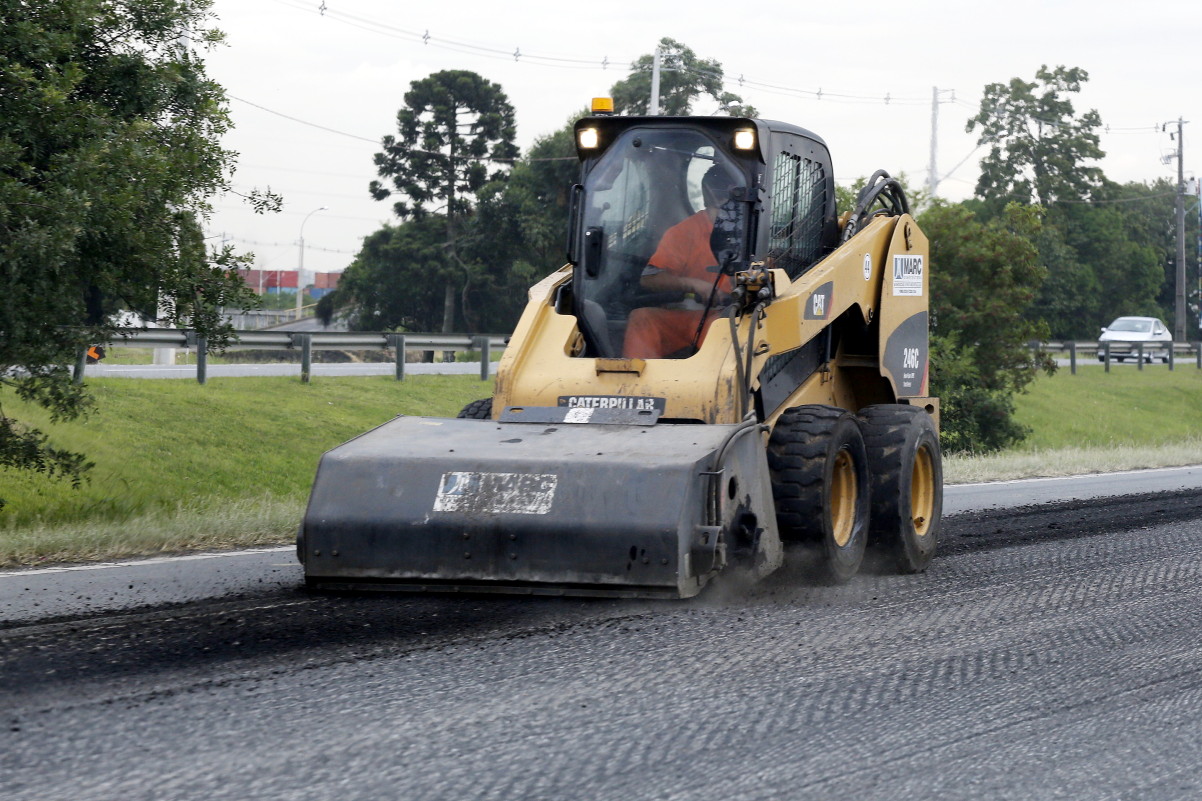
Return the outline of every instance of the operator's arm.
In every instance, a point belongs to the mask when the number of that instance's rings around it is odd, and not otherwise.
[[[702,299],[713,289],[713,283],[676,274],[662,269],[654,272],[648,271],[643,274],[640,283],[643,289],[656,292],[674,292],[693,293]]]
[[[709,247],[709,234],[712,224],[703,212],[687,218],[666,231],[656,251],[652,256],[640,280],[642,288],[654,292],[678,292],[695,295],[699,299],[704,300],[714,288],[716,273],[711,278],[708,273],[698,277],[702,267],[712,256]]]

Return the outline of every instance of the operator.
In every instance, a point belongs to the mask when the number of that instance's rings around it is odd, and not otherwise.
[[[728,276],[721,275],[710,242],[715,218],[734,185],[734,181],[727,171],[715,164],[704,174],[701,184],[704,208],[671,227],[664,234],[641,277],[639,286],[652,292],[681,292],[692,299],[691,308],[638,308],[631,313],[624,340],[623,353],[626,358],[663,358],[678,355],[687,357],[700,347],[710,322],[720,314],[721,308],[729,301],[730,281]],[[710,293],[718,293],[711,302]]]

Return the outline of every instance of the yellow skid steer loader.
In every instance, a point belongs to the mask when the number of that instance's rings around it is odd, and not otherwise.
[[[943,501],[937,399],[928,396],[929,247],[897,182],[880,171],[861,189],[855,207],[837,215],[831,159],[821,138],[794,125],[755,119],[710,117],[628,117],[594,114],[574,126],[582,181],[572,189],[568,264],[535,285],[498,368],[494,397],[471,404],[455,419],[401,416],[323,455],[297,541],[308,584],[333,589],[494,592],[642,597],[689,597],[727,569],[757,578],[781,566],[787,540],[811,543],[823,581],[845,582],[857,572],[869,544],[905,573],[925,570],[935,550]]]

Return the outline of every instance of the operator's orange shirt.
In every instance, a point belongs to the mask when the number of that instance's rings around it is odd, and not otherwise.
[[[718,276],[707,268],[716,267],[716,259],[709,244],[714,223],[703,209],[668,229],[663,236],[656,251],[649,260],[649,266],[679,275],[711,282]],[[718,287],[724,291],[729,291],[729,277],[723,276]]]
[[[700,310],[682,310],[645,307],[634,310],[630,316],[624,341],[623,354],[629,358],[661,358],[684,351],[704,341],[705,329],[719,311],[711,310],[695,344],[694,339],[703,314]],[[716,267],[716,259],[709,244],[713,223],[704,209],[667,229],[649,262],[648,267],[712,284],[718,276],[710,267]],[[719,291],[730,292],[729,276],[722,276],[718,283]]]

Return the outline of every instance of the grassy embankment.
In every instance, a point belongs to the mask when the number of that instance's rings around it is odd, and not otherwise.
[[[1116,366],[1108,375],[1100,365],[1082,365],[1075,376],[1063,367],[1053,377],[1039,377],[1027,394],[1017,397],[1017,419],[1032,429],[1032,434],[1021,447],[990,456],[959,456],[947,459],[946,474],[948,482],[961,483],[1041,476],[1060,476],[1156,467],[1202,464],[1202,372],[1187,362],[1170,372],[1165,365],[1152,365],[1139,372],[1133,365]]]
[[[469,401],[488,395],[492,387],[471,376],[412,376],[399,384],[389,378],[323,378],[305,386],[295,378],[212,379],[203,387],[190,381],[114,379],[90,381],[97,399],[97,413],[84,421],[50,426],[44,413],[6,398],[5,411],[50,433],[56,445],[82,451],[96,464],[89,482],[78,490],[43,477],[0,470],[0,494],[9,504],[0,514],[0,566],[111,558],[160,552],[289,542],[300,518],[320,453],[398,414],[452,416]],[[990,457],[950,457],[945,461],[948,481],[957,482],[1078,473],[1202,462],[1202,373],[1189,365],[1171,373],[1159,365],[1140,372],[1129,366],[1107,373],[1090,366],[1071,377],[1066,369],[1051,378],[1040,378],[1018,404],[1018,418],[1034,431],[1023,448]]]
[[[97,402],[96,413],[82,421],[51,425],[43,412],[5,397],[5,412],[51,434],[54,445],[84,452],[95,464],[89,481],[78,490],[44,477],[0,469],[0,495],[8,503],[0,513],[0,566],[108,558],[188,549],[242,546],[289,541],[299,521],[320,453],[399,414],[455,415],[466,403],[491,394],[491,384],[470,376],[411,376],[401,383],[386,377],[319,379],[306,386],[295,377],[211,379],[204,387],[187,380],[110,379],[89,381]]]

